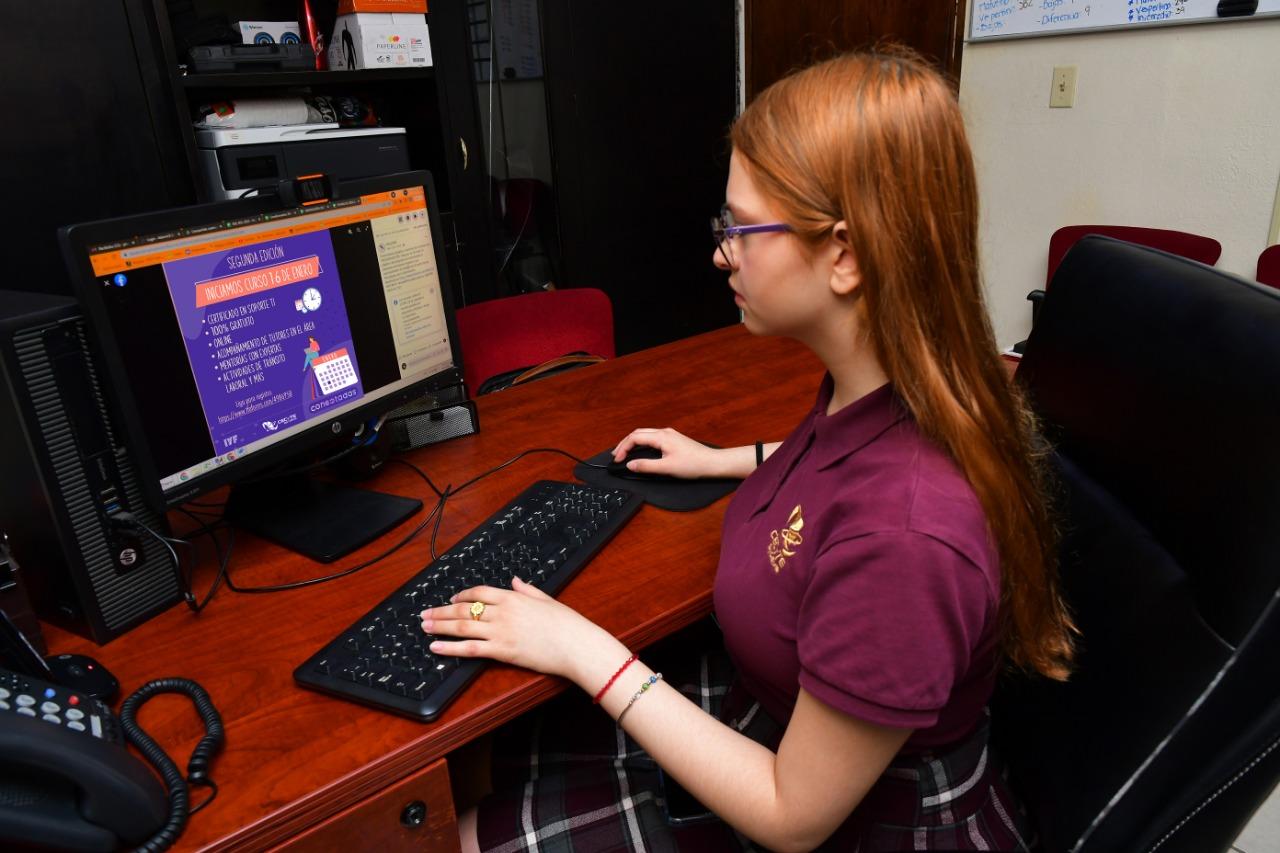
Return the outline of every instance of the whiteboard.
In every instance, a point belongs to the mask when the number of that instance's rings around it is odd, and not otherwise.
[[[1219,18],[1217,14],[1218,0],[971,0],[969,41],[1066,33],[1074,31],[1216,21],[1246,21],[1254,18],[1280,15],[1280,0],[1259,0],[1257,11],[1251,16]]]

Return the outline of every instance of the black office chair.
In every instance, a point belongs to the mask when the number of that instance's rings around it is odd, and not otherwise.
[[[1280,292],[1156,250],[1093,235],[1071,249],[1055,276],[1016,377],[1027,387],[1056,453],[1063,534],[1061,570],[1065,592],[1082,630],[1077,672],[1067,684],[1015,676],[1003,678],[992,703],[996,742],[1031,810],[1046,851],[1225,851],[1280,778],[1280,347]]]

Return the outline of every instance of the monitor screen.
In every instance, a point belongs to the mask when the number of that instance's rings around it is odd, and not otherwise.
[[[435,193],[428,173],[414,172],[343,183],[335,199],[286,208],[276,199],[251,199],[199,206],[67,228],[63,232],[64,249],[106,362],[113,397],[119,397],[148,494],[169,507],[360,427],[364,421],[428,391],[458,382],[459,364]]]

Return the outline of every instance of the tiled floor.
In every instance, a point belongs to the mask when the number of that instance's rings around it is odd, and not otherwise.
[[[1262,806],[1236,840],[1232,850],[1241,853],[1277,853],[1280,849],[1280,788],[1278,788]]]

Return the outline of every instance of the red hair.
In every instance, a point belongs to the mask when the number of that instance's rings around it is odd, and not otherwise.
[[[729,137],[756,184],[806,245],[818,246],[843,219],[859,266],[862,313],[879,361],[924,434],[949,453],[962,470],[982,504],[1001,563],[1002,589],[1000,610],[1002,647],[1011,664],[1062,680],[1070,673],[1075,627],[1057,589],[1055,534],[1045,494],[1043,460],[1036,450],[1035,419],[1001,364],[985,305],[977,256],[978,195],[974,168],[958,103],[949,84],[917,55],[897,50],[890,53],[855,53],[831,59],[784,78],[759,95],[736,122]]]

